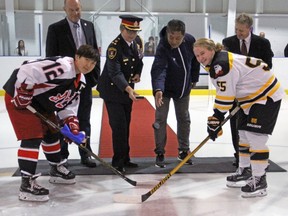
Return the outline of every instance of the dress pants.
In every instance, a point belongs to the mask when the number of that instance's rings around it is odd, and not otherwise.
[[[127,104],[120,103],[116,102],[104,101],[106,106],[109,118],[109,123],[112,130],[112,136],[113,152],[114,154],[112,160],[112,166],[117,167],[123,167],[125,163],[129,162],[130,161],[129,150],[130,152],[129,139],[130,123],[131,119],[132,103],[132,99],[131,102]]]

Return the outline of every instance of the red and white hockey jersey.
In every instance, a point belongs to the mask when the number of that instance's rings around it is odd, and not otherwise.
[[[34,93],[32,103],[32,105],[36,110],[48,113],[57,112],[60,119],[63,119],[69,116],[76,116],[79,103],[79,96],[82,88],[85,88],[85,78],[83,74],[76,74],[74,63],[74,59],[69,57],[51,57],[53,58],[48,58],[24,62],[20,68],[16,69],[3,87],[6,92],[13,98],[17,93],[15,89],[20,87],[22,83],[27,84],[28,88],[34,88]]]

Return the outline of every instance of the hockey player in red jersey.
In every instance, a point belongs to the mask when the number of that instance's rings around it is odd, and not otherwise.
[[[94,67],[99,58],[98,52],[91,45],[82,45],[77,51],[74,59],[70,57],[54,57],[24,62],[20,67],[14,70],[11,76],[3,87],[5,91],[5,102],[8,113],[16,135],[17,139],[21,140],[20,147],[18,151],[18,160],[19,168],[21,172],[22,180],[20,188],[19,199],[27,201],[45,201],[49,200],[49,190],[37,184],[36,179],[40,174],[35,174],[36,170],[40,144],[50,165],[50,183],[72,184],[75,183],[75,174],[68,170],[61,161],[60,151],[59,132],[54,130],[26,108],[29,104],[39,112],[44,115],[51,121],[57,124],[60,123],[66,124],[74,135],[79,134],[79,125],[77,117],[77,113],[81,89],[85,88],[85,79],[84,74],[89,73]]]
[[[213,116],[208,117],[207,129],[210,137],[213,141],[222,133],[221,124],[224,118],[225,113],[231,108],[235,99],[239,101],[240,106],[238,127],[239,129],[239,167],[235,174],[227,177],[227,187],[241,187],[242,197],[255,197],[267,195],[267,191],[266,170],[268,166],[269,150],[267,146],[267,142],[270,134],[272,134],[278,115],[282,99],[285,93],[276,77],[269,69],[268,65],[259,59],[247,56],[240,55],[225,51],[221,51],[222,47],[221,44],[215,44],[211,39],[201,38],[196,41],[193,48],[196,58],[205,68],[209,73],[212,82],[216,89],[216,96],[214,106],[214,112]]]

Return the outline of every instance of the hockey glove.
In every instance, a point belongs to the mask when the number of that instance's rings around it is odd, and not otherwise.
[[[217,137],[222,135],[223,133],[221,125],[221,121],[216,117],[214,116],[210,116],[208,117],[207,126],[207,131],[210,137],[210,140],[211,138],[214,142]]]
[[[80,129],[79,125],[79,121],[77,117],[75,116],[71,116],[69,117],[64,120],[64,124],[66,124],[69,128],[72,134],[76,135],[79,134]],[[69,143],[73,142],[70,139],[66,138],[65,137],[65,142]]]
[[[33,96],[34,92],[34,89],[26,89],[26,85],[24,84],[22,84],[21,87],[17,88],[16,90],[17,94],[16,95],[13,99],[12,101],[16,108],[19,109],[24,109],[29,105],[32,103]]]

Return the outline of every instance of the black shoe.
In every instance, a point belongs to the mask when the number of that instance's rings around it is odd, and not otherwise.
[[[82,164],[90,168],[93,168],[97,166],[95,162],[89,157],[83,158],[85,157],[81,158],[81,164]]]
[[[134,168],[138,167],[138,164],[130,162],[129,160],[128,162],[124,163],[124,167],[127,167]]]
[[[122,173],[124,173],[126,171],[124,167],[120,166],[118,167],[114,167],[115,169]]]
[[[180,151],[177,159],[180,161],[183,161],[189,153],[187,152],[189,151]],[[186,162],[185,164],[189,165],[193,165],[193,163],[190,157]]]
[[[161,168],[165,168],[166,166],[165,162],[165,158],[164,154],[157,154],[156,159],[155,166]]]

